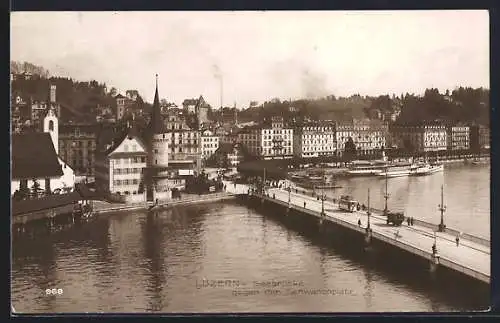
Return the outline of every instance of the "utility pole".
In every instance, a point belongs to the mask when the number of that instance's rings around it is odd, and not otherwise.
[[[442,184],[441,189],[441,204],[438,205],[438,208],[441,214],[439,227],[438,228],[439,232],[444,232],[445,230],[444,218],[443,217],[446,210],[446,206],[444,204],[444,195],[443,191],[444,189]]]

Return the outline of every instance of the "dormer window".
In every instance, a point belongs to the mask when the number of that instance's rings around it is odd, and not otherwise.
[[[54,124],[53,120],[50,120],[49,123],[49,131],[54,131]]]

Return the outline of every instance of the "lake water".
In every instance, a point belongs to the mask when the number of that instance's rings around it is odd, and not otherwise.
[[[201,205],[181,206],[166,210],[154,217],[144,212],[131,212],[102,215],[92,222],[54,233],[42,233],[16,238],[13,243],[12,282],[12,303],[18,312],[34,313],[61,312],[368,312],[379,311],[454,311],[486,308],[487,304],[468,293],[454,293],[435,286],[429,281],[416,279],[417,272],[404,272],[384,265],[384,261],[369,259],[323,244],[262,215],[234,201]],[[447,208],[445,222],[466,232],[489,236],[489,167],[447,166],[444,173],[426,177],[389,179],[390,207],[405,209],[409,216],[434,221],[439,220],[440,186],[444,182]],[[360,199],[366,195],[366,188],[371,187],[373,205],[383,207],[384,180],[368,178],[342,180],[343,191],[328,194],[349,193]],[[46,296],[46,288],[62,289],[62,295]],[[221,280],[217,286],[209,286],[213,280]]]

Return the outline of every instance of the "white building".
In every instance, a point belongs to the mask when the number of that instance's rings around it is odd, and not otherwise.
[[[238,133],[238,142],[244,145],[249,153],[255,156],[258,156],[264,159],[285,159],[293,157],[293,129],[284,127],[283,121],[281,117],[273,117],[271,124],[266,126],[247,127]]]
[[[336,154],[337,147],[336,142],[335,125],[319,124],[308,124],[298,128],[294,132],[294,155],[303,158],[308,158],[324,156],[331,156]]]
[[[54,145],[52,141],[49,133],[27,133],[25,134],[16,134],[12,135],[12,163],[11,167],[12,171],[11,190],[12,195],[17,190],[31,190],[35,181],[38,183],[41,190],[48,194],[58,189],[65,190],[71,190],[74,188],[75,178],[73,170],[63,161],[57,156]]]
[[[145,185],[143,171],[146,168],[147,148],[137,134],[131,129],[127,134],[116,140],[103,154],[99,154],[96,159],[95,170],[96,184],[109,192],[125,196],[125,200],[129,202],[140,202],[145,201]]]
[[[206,130],[201,133],[201,149],[202,159],[205,160],[212,156],[219,147],[219,137],[215,135],[212,131],[208,130]]]

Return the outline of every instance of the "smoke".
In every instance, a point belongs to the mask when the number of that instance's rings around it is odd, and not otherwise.
[[[301,72],[300,79],[301,92],[303,96],[308,99],[323,97],[328,95],[326,84],[326,79],[327,81],[326,75],[314,71],[308,67],[304,67]]]
[[[217,64],[213,64],[212,67],[213,76],[217,79],[221,80],[223,75],[222,72]]]

